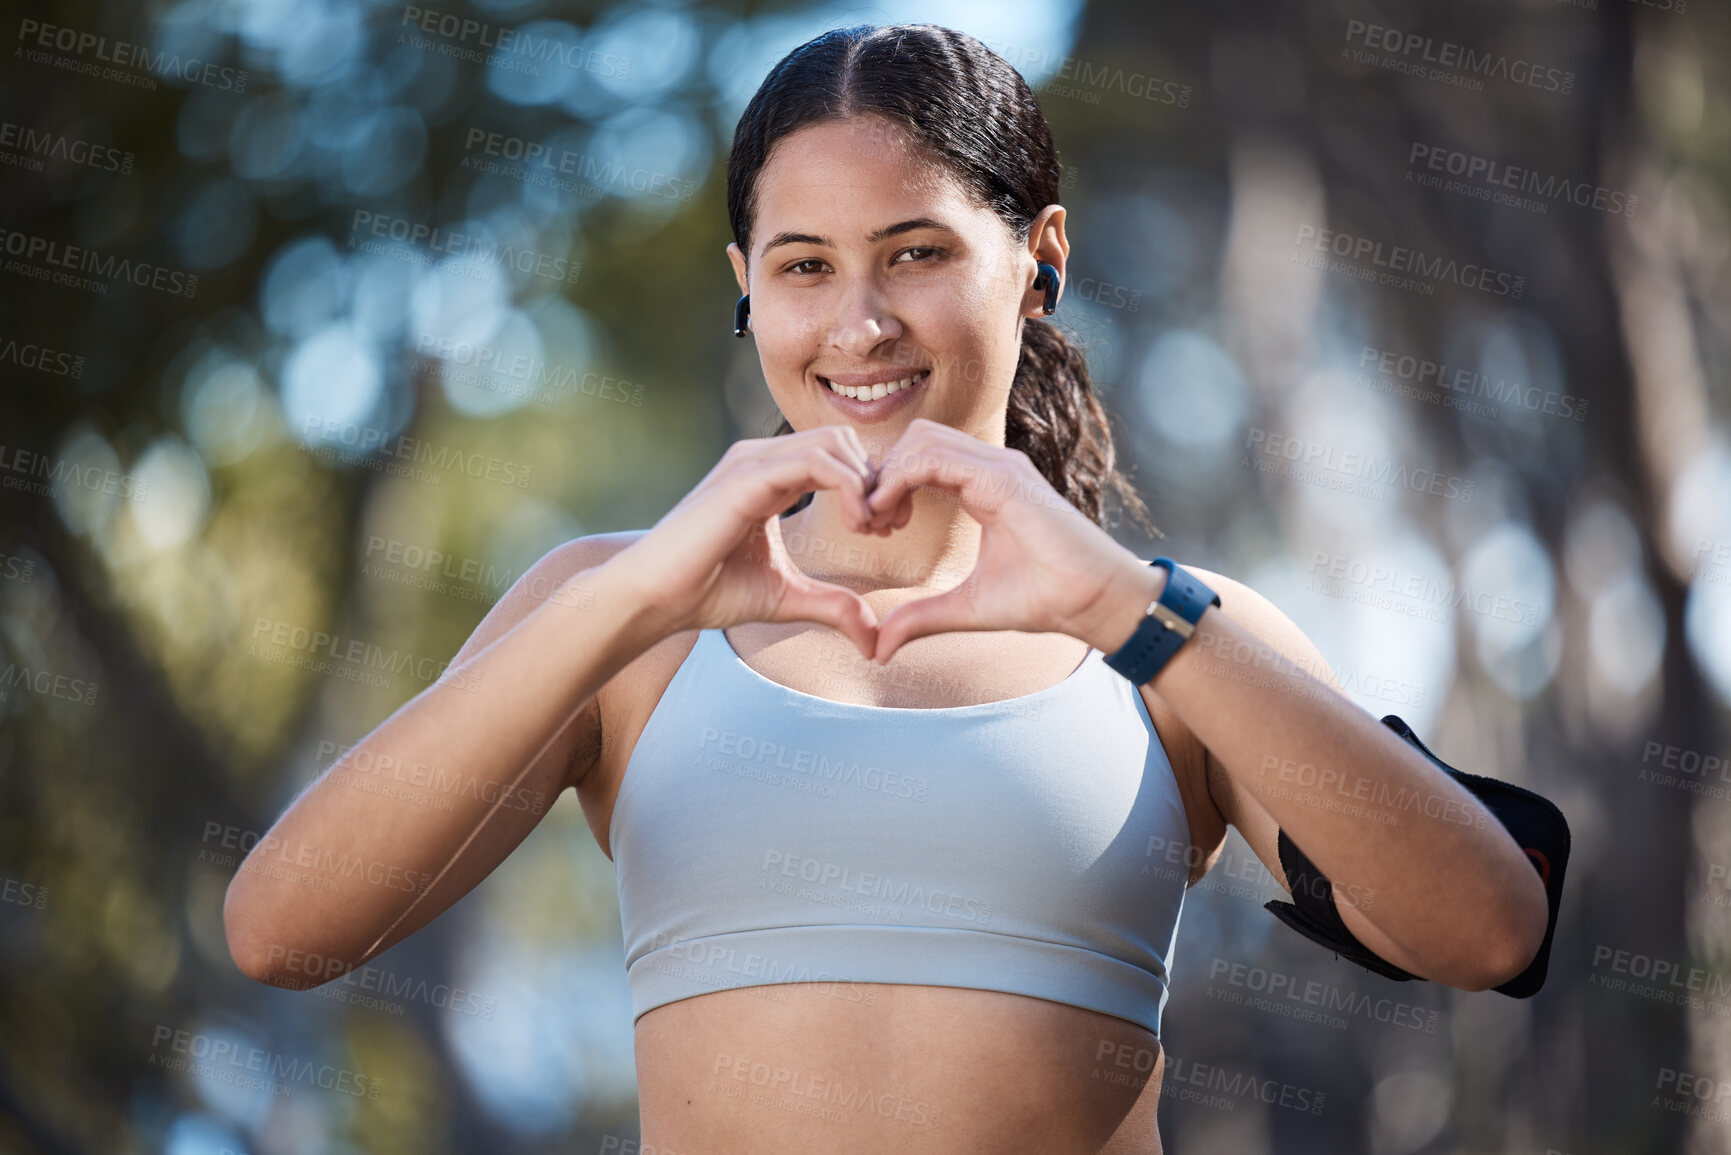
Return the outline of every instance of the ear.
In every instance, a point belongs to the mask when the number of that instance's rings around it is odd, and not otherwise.
[[[729,242],[726,250],[734,271],[739,289],[742,295],[747,294],[749,290],[747,278],[747,269],[745,256],[737,244]]]
[[[1031,222],[1025,247],[1027,290],[1022,316],[1032,318],[1044,318],[1041,306],[1044,294],[1033,289],[1033,279],[1037,274],[1036,263],[1046,263],[1056,268],[1062,281],[1059,292],[1059,301],[1068,282],[1067,260],[1069,245],[1065,228],[1066,211],[1061,205],[1051,204],[1042,209]]]

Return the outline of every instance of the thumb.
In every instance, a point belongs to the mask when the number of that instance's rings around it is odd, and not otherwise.
[[[978,629],[977,607],[965,591],[965,587],[906,603],[893,610],[878,627],[876,661],[886,663],[902,645],[917,638],[937,633]]]
[[[859,595],[844,587],[795,573],[786,575],[781,599],[769,621],[811,621],[831,626],[847,636],[869,661],[874,651],[878,625],[875,613]]]

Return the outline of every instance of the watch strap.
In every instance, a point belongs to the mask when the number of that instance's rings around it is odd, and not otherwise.
[[[1148,563],[1166,569],[1168,576],[1160,595],[1149,607],[1130,638],[1116,651],[1104,659],[1105,663],[1137,685],[1151,681],[1194,632],[1195,625],[1209,605],[1220,606],[1219,596],[1169,558],[1161,555]]]

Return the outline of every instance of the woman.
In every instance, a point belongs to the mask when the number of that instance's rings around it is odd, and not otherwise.
[[[1108,489],[1137,513],[1080,356],[1043,320],[1060,294],[1069,250],[1055,149],[1032,94],[1013,68],[972,38],[929,25],[833,31],[797,49],[775,67],[740,120],[728,171],[740,332],[749,326],[785,427],[779,436],[738,442],[652,530],[581,538],[553,550],[512,588],[459,651],[448,676],[394,713],[288,808],[231,884],[224,913],[233,957],[256,980],[305,987],[359,965],[429,921],[483,879],[539,821],[537,800],[571,787],[619,872],[645,1145],[676,1152],[934,1151],[1144,1152],[1158,1149],[1159,1023],[1183,890],[1204,875],[1234,824],[1284,886],[1276,839],[1283,828],[1335,884],[1343,922],[1369,950],[1415,975],[1476,991],[1525,969],[1546,930],[1545,892],[1520,849],[1471,794],[1347,698],[1311,643],[1268,601],[1222,574],[1150,566],[1101,527]],[[385,764],[475,776],[485,788],[451,791],[452,809],[343,788],[346,769]],[[1195,583],[1194,636],[1157,662],[1124,657],[1167,584]],[[1450,815],[1373,813],[1390,794],[1445,800]],[[373,885],[336,876],[354,862],[390,864],[409,886]],[[1139,686],[1104,658],[1158,675]]]

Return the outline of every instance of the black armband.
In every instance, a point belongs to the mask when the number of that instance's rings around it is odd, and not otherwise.
[[[1551,801],[1530,790],[1497,779],[1465,773],[1450,767],[1429,750],[1402,719],[1391,713],[1380,720],[1468,790],[1502,823],[1533,863],[1546,888],[1549,921],[1540,947],[1526,971],[1493,989],[1515,998],[1529,998],[1541,988],[1546,976],[1570,848],[1570,832],[1563,814]],[[1368,970],[1400,982],[1418,977],[1378,956],[1357,939],[1340,919],[1331,884],[1281,829],[1276,843],[1279,856],[1294,902],[1269,901],[1264,907],[1292,929]]]

